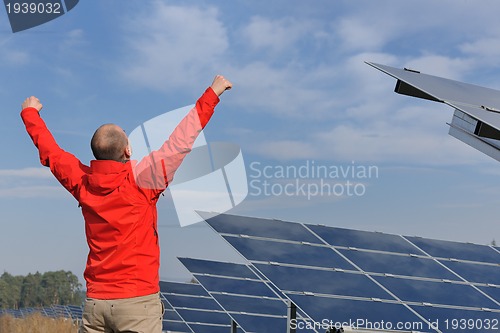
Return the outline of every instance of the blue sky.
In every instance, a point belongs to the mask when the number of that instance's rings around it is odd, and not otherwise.
[[[249,165],[261,168],[298,167],[307,163],[332,167],[377,166],[378,176],[355,180],[367,190],[360,196],[251,195],[230,213],[425,237],[487,244],[500,238],[498,215],[500,188],[498,162],[469,147],[447,134],[453,110],[447,106],[394,94],[394,80],[363,63],[368,60],[396,67],[411,67],[427,73],[500,90],[500,25],[496,24],[500,5],[499,1],[436,0],[378,1],[202,1],[84,0],[64,16],[38,27],[13,35],[4,10],[0,11],[0,83],[2,155],[0,167],[0,270],[14,274],[63,269],[82,277],[87,250],[82,219],[77,204],[38,163],[37,154],[19,118],[20,103],[31,94],[40,98],[45,107],[41,113],[61,146],[87,163],[92,158],[88,140],[99,125],[113,121],[129,132],[145,121],[173,109],[194,103],[216,74],[223,74],[234,83],[234,89],[225,94],[205,133],[208,140],[234,142],[241,147],[249,177],[256,174]],[[203,225],[179,228],[171,200],[168,194],[158,203],[162,257],[161,279],[184,280],[188,275],[174,257],[189,256],[209,259],[240,260],[213,232]],[[291,181],[271,176],[270,183],[281,184]],[[304,179],[305,183],[317,183],[319,179]]]

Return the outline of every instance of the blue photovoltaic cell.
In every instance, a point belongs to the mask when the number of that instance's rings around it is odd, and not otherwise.
[[[500,303],[500,289],[499,287],[495,287],[490,286],[486,287],[477,287],[489,296],[499,303]]]
[[[352,247],[362,249],[374,250],[399,253],[423,255],[424,254],[400,236],[381,233],[361,231],[307,224],[305,225],[329,244],[333,246]]]
[[[212,297],[218,301],[221,305],[231,316],[238,324],[241,328],[247,332],[266,333],[270,333],[281,332],[282,327],[286,327],[286,322],[287,308],[283,300],[262,298],[240,296],[212,293]]]
[[[255,274],[244,264],[239,264],[219,262],[213,261],[201,260],[189,258],[179,258],[183,265],[192,273],[196,273],[216,275],[231,277],[247,278],[254,279],[256,278]]]
[[[229,333],[230,331],[230,326],[224,327],[207,325],[196,323],[192,323],[188,326],[190,326],[192,330],[196,333]],[[237,330],[238,333],[243,333],[243,332],[239,327]]]
[[[162,330],[164,331],[184,333],[192,333],[193,331],[188,327],[186,323],[182,322],[175,322],[163,321],[162,326],[163,326]]]
[[[177,311],[185,322],[189,323],[193,323],[197,322],[202,323],[207,323],[221,325],[229,325],[230,321],[230,317],[220,308],[220,312],[212,310],[210,311],[201,311],[198,309],[189,309],[177,308]]]
[[[185,307],[190,308],[210,310],[219,310],[220,308],[218,304],[214,300],[210,298],[204,298],[198,297],[196,298],[188,296],[178,295],[164,295],[174,308]]]
[[[287,296],[305,312],[310,315],[317,325],[320,332],[325,332],[327,327],[321,326],[322,323],[330,324],[334,327],[349,326],[356,328],[396,329],[399,323],[413,323],[416,328],[418,326],[425,327],[426,323],[403,305],[399,304],[369,301],[343,299],[324,297],[317,297],[305,295],[288,294]]]
[[[316,270],[292,267],[288,267],[273,265],[256,264],[255,266],[275,284],[281,291],[311,292],[315,293],[356,297],[375,298],[394,300],[395,299],[391,296],[363,274],[358,274],[320,270]]]
[[[469,285],[442,282],[426,281],[387,277],[374,276],[374,278],[403,301],[414,302],[422,302],[436,304],[470,307],[500,309],[495,303]]]
[[[183,321],[181,317],[177,314],[177,312],[172,309],[165,309],[163,318],[164,320],[175,321]]]
[[[187,295],[200,296],[204,296],[209,297],[205,290],[201,285],[192,283],[180,283],[176,282],[160,281],[160,291],[162,292],[178,294]]]
[[[441,260],[440,262],[447,266],[465,279],[470,282],[476,283],[495,284],[500,285],[500,266],[487,265],[452,261],[447,261]]]
[[[163,298],[161,298],[161,300],[163,304],[165,309],[168,310],[173,310],[172,305],[171,307],[170,303]]]
[[[265,297],[276,297],[276,293],[275,295],[264,282],[258,281],[241,280],[229,278],[214,277],[198,275],[197,274],[196,278],[205,288],[211,292],[227,293],[236,294],[256,296]]]
[[[364,271],[378,273],[387,273],[397,275],[402,275],[429,278],[440,279],[461,280],[457,276],[432,259],[428,258],[413,257],[409,255],[398,255],[349,250],[338,250],[345,256]]]
[[[72,318],[78,318],[78,319],[82,318],[83,312],[83,310],[81,306],[74,306],[70,305],[69,304],[68,309]]]
[[[259,316],[255,316],[244,314],[232,314],[233,317],[236,322],[248,332],[263,333],[286,333],[287,323],[286,318],[267,317]],[[249,327],[252,330],[248,330]]]
[[[230,295],[218,294],[212,294],[213,298],[218,301],[225,310],[231,312],[243,312],[251,314],[273,315],[286,316],[287,314],[287,310],[283,301],[276,299],[271,299],[255,298]]]
[[[312,246],[305,244],[296,244],[276,242],[252,239],[248,238],[230,237],[223,237],[248,260],[278,262],[283,263],[333,268],[338,268],[350,270],[355,270],[355,268],[333,250],[327,247]]]
[[[305,228],[301,224],[276,220],[271,220],[259,218],[254,218],[222,214],[205,220],[209,225],[219,233],[225,233],[237,235],[244,235],[294,241],[301,242],[322,243],[319,239],[313,235]]]
[[[443,308],[419,306],[410,306],[423,317],[427,319],[429,323],[426,327],[436,328],[445,333],[487,333],[485,332],[491,333],[500,331],[500,313],[496,312],[480,311],[467,310],[447,308]]]
[[[462,243],[447,241],[427,239],[416,237],[410,237],[404,236],[409,240],[430,255],[434,257],[443,258],[450,258],[473,261],[500,264],[500,254],[488,246],[466,243]]]

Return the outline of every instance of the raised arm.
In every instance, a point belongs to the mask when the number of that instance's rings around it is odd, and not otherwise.
[[[232,83],[222,76],[217,75],[211,85],[198,100],[195,105],[181,121],[176,127],[168,139],[158,150],[154,151],[138,163],[134,170],[137,184],[142,188],[152,190],[155,197],[164,190],[172,180],[175,173],[181,164],[186,155],[190,152],[197,137],[207,124],[213,114],[215,106],[219,103],[219,97],[223,92],[232,88]]]
[[[45,123],[38,113],[43,107],[38,98],[31,96],[22,103],[22,109],[21,116],[27,131],[33,142],[39,151],[39,156],[41,164],[50,168],[51,171],[58,180],[73,196],[77,197],[77,190],[83,176],[88,169],[88,167],[84,165],[73,155],[61,149],[48,129]]]

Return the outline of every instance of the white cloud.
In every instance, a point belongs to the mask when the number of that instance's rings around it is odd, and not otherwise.
[[[298,160],[309,159],[347,161],[362,161],[382,163],[400,163],[422,165],[473,164],[483,163],[489,159],[481,153],[465,145],[447,134],[448,128],[445,124],[441,122],[441,131],[437,133],[419,127],[403,126],[399,127],[386,122],[372,123],[366,127],[343,124],[337,126],[328,131],[324,131],[305,136],[302,141],[286,140],[274,140],[257,142],[249,147],[249,151],[273,160]]]
[[[452,58],[441,55],[433,54],[428,54],[407,61],[408,67],[414,69],[421,71],[423,73],[455,80],[462,80],[466,73],[467,73],[473,69],[474,63],[472,59],[455,57],[457,58]]]
[[[350,126],[339,126],[330,131],[318,134],[317,139],[319,139],[318,145],[322,144],[329,157],[345,160],[386,162],[404,161],[404,163],[421,164],[448,164],[474,162],[481,153],[464,149],[463,144],[448,136],[446,127],[443,123],[443,132],[439,135],[419,128],[403,127],[394,127],[384,122],[368,128],[358,128]]]
[[[30,167],[32,168],[12,169],[0,169],[0,179],[9,179],[11,180],[16,177],[21,178],[30,178],[47,179],[53,177],[51,173],[49,168],[43,167]]]
[[[74,29],[65,33],[61,43],[59,47],[61,51],[72,51],[74,52],[76,47],[77,48],[83,45],[88,45],[88,43],[86,39],[85,31],[82,29]]]
[[[66,197],[69,195],[59,186],[18,186],[20,187],[6,188],[0,188],[0,198],[20,198],[18,199],[27,198],[41,198]]]
[[[474,40],[467,41],[458,46],[459,50],[472,61],[474,61],[474,65],[476,70],[483,68],[488,72],[494,72],[500,65],[500,32],[499,35],[493,36],[482,36]]]
[[[314,31],[314,27],[313,23],[306,20],[302,20],[288,17],[279,19],[274,19],[258,16],[254,16],[246,26],[242,29],[242,35],[250,46],[255,49],[276,52],[289,52],[294,49],[294,44],[312,31]]]
[[[319,118],[323,116],[329,117],[340,101],[334,98],[335,94],[331,88],[324,88],[331,84],[338,84],[335,72],[336,67],[320,66],[307,70],[296,64],[286,65],[282,68],[277,68],[263,62],[254,62],[231,70],[234,81],[238,83],[237,90],[244,92],[239,94],[236,103],[246,108],[252,112],[266,113],[276,115],[280,117],[304,119]]]
[[[48,168],[40,167],[29,167],[31,168],[13,169],[0,169],[0,198],[34,198],[63,197],[68,195],[64,189],[58,184]]]
[[[260,142],[250,148],[252,152],[278,160],[308,159],[318,157],[321,153],[320,148],[316,147],[313,143],[308,140],[306,142],[297,140],[273,140],[269,142]]]
[[[335,27],[336,32],[340,37],[343,47],[349,50],[377,50],[383,47],[391,37],[391,31],[396,27],[390,27],[390,21],[378,20],[377,21],[376,16],[370,17],[365,16],[361,17],[357,15],[341,19]],[[378,29],[373,29],[375,25]]]
[[[153,1],[151,5],[147,5],[147,10],[142,13],[134,13],[134,17],[130,17],[123,21],[126,42],[128,46],[126,60],[119,64],[119,74],[131,83],[162,90],[171,90],[175,88],[190,86],[197,80],[201,78],[205,79],[207,71],[212,75],[214,66],[222,62],[220,58],[229,46],[225,29],[218,17],[218,10],[214,7],[203,8],[192,6],[178,6],[168,5],[161,1]]]
[[[12,36],[11,36],[0,41],[0,58],[2,65],[15,66],[23,66],[27,64],[31,61],[31,57],[29,52],[23,51],[12,45],[16,43]]]

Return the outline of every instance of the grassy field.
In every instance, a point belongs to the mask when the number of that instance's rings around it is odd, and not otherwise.
[[[43,316],[40,314],[34,314],[22,319],[18,319],[8,315],[0,316],[0,333],[78,333],[78,328],[71,320],[65,319],[54,319]]]

